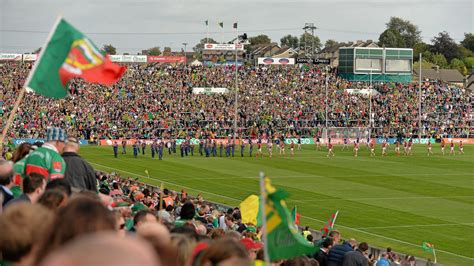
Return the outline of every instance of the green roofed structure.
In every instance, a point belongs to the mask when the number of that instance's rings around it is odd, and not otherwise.
[[[358,47],[341,47],[339,50],[339,55],[338,76],[339,76],[350,81],[357,81],[392,82],[408,83],[412,81],[413,61],[413,50],[405,48],[380,48]]]

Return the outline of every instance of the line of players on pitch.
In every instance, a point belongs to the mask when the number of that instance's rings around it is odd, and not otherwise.
[[[403,142],[404,155],[413,155],[412,150],[413,142],[412,138],[407,141]],[[375,150],[375,140],[367,141],[367,146],[370,151],[370,157],[376,157]],[[386,140],[381,143],[382,156],[386,156],[388,155],[387,151],[390,145]],[[353,147],[354,157],[358,157],[360,146],[358,141],[353,141]],[[400,157],[401,154],[401,145],[399,141],[396,141],[394,145],[395,145],[395,154]],[[333,144],[329,141],[327,148],[328,150],[327,157],[334,156],[333,148]],[[432,144],[429,140],[426,145],[427,149],[427,155],[430,156],[434,154],[432,148]],[[452,139],[450,143],[450,148],[449,155],[455,155],[455,144]],[[445,155],[445,151],[446,143],[443,138],[440,144],[441,150],[442,155]],[[348,139],[345,137],[342,150],[349,149]],[[464,154],[463,147],[463,143],[461,140],[459,143],[459,154]],[[319,150],[320,146],[320,142],[316,142],[317,148],[315,149]]]
[[[229,140],[225,143],[220,141],[219,145],[216,141],[209,139],[199,141],[198,148],[198,152],[200,156],[213,157],[234,157],[236,146]],[[155,140],[150,146],[152,158],[158,157],[162,161],[164,150],[167,149],[169,154],[177,153],[177,147],[176,140],[162,140],[158,142]],[[398,141],[394,142],[395,148],[395,155],[401,156],[401,146],[403,146],[403,155],[413,155],[412,151],[413,141],[410,139],[402,144]],[[195,149],[195,145],[188,141],[184,141],[179,148],[181,157],[194,156]],[[334,146],[329,138],[328,144],[322,144],[319,138],[315,138],[316,150],[320,150],[322,146],[326,146],[328,151],[327,157],[334,157]],[[244,158],[246,146],[248,146],[249,152],[249,156],[253,158],[253,150],[254,145],[251,139],[248,139],[246,143],[240,139],[240,155]],[[133,156],[137,157],[141,152],[144,156],[147,145],[147,143],[138,141],[132,144]],[[287,145],[283,140],[275,139],[275,145],[279,151],[279,156],[286,156],[285,146]],[[294,157],[295,146],[301,151],[301,138],[297,138],[296,143],[292,141],[289,145],[290,149],[290,156]],[[368,140],[365,144],[370,152],[370,157],[376,157],[375,149],[376,145],[374,140]],[[262,139],[258,139],[256,142],[257,149],[255,155],[256,158],[264,156],[262,149],[263,145]],[[387,156],[390,143],[384,140],[381,144],[381,156]],[[360,145],[359,140],[353,142],[353,149],[354,157],[358,157],[358,153],[360,149]],[[271,141],[266,143],[268,155],[271,159],[273,155],[273,149],[274,143]],[[434,154],[432,148],[432,142],[426,143],[427,151],[427,155],[430,156]],[[455,155],[455,143],[451,139],[449,155]],[[119,146],[116,140],[113,144],[114,157],[117,158]],[[445,155],[446,142],[443,138],[440,145],[442,155]],[[341,151],[349,150],[349,141],[346,137]],[[126,154],[127,140],[122,140],[122,154]],[[460,141],[458,146],[459,150],[459,154],[464,154],[462,141]]]

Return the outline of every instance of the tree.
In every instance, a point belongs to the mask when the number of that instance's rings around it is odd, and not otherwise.
[[[419,60],[419,55],[421,52],[424,56],[425,51],[426,52],[430,53],[429,56],[430,57],[431,57],[430,48],[431,48],[430,45],[427,44],[423,42],[418,42],[420,43],[415,44],[413,48],[413,52],[414,60]],[[427,59],[428,60],[430,58],[425,58],[423,55],[423,59]]]
[[[204,38],[200,40],[200,42],[193,47],[193,51],[196,53],[201,53],[204,47],[204,44],[207,43],[217,43],[214,39],[210,38]]]
[[[389,22],[387,23],[386,24],[387,29],[396,32],[398,32],[403,39],[404,39],[404,43],[405,47],[412,48],[416,43],[421,42],[422,38],[421,37],[421,32],[416,25],[412,24],[410,21],[397,17],[391,17]]]
[[[432,55],[431,60],[431,62],[440,67],[440,68],[444,68],[448,67],[448,62],[444,55],[439,53]]]
[[[465,40],[461,41],[461,45],[466,48],[473,52],[474,52],[474,34],[472,33],[465,33],[464,35],[464,39]]]
[[[305,46],[305,44],[310,45],[308,46],[313,47],[315,52],[317,52],[320,50],[321,46],[321,42],[318,36],[314,36],[308,33],[303,33],[300,37],[300,47],[302,50]]]
[[[294,49],[298,47],[298,37],[296,36],[292,36],[291,34],[287,34],[289,35],[286,35],[280,39],[281,46],[286,46]]]
[[[160,47],[153,47],[148,49],[147,49],[145,54],[148,55],[152,56],[156,56],[161,55],[161,52]]]
[[[254,37],[250,37],[249,40],[249,41],[252,46],[254,45],[265,44],[269,44],[271,43],[271,39],[266,35],[262,34]]]
[[[324,48],[326,48],[334,46],[340,44],[336,41],[331,39],[328,39],[325,43]]]
[[[392,29],[386,29],[379,37],[379,41],[378,45],[384,47],[388,47],[401,48],[406,47],[405,40],[400,34],[399,32]]]
[[[465,57],[463,61],[468,71],[469,72],[470,72],[474,71],[474,57]]]
[[[450,61],[455,58],[460,58],[461,56],[460,50],[458,45],[456,43],[449,35],[446,31],[445,31],[438,33],[438,36],[435,36],[432,40],[433,45],[432,50],[433,53],[439,53],[444,55],[448,61]]]
[[[116,48],[110,44],[105,44],[102,49],[102,51],[103,51],[108,54],[113,55],[117,54],[116,53]]]
[[[454,58],[453,60],[452,58],[450,65],[451,69],[457,69],[462,75],[466,75],[467,73],[467,69],[464,63],[460,60],[456,58]]]
[[[172,55],[172,51],[170,47],[165,47],[163,51],[163,55],[166,56],[170,56]]]

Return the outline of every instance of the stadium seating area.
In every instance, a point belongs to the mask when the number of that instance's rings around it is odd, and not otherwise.
[[[32,94],[28,95],[15,120],[11,137],[41,137],[47,126],[61,126],[79,138],[149,138],[194,136],[228,136],[232,131],[234,115],[234,94],[192,94],[192,87],[221,87],[232,89],[236,86],[233,67],[174,67],[142,63],[142,65],[128,65],[128,70],[122,80],[110,88],[89,84],[76,80],[70,86],[71,96],[65,100],[57,101]],[[241,136],[251,136],[281,134],[314,137],[325,124],[325,76],[319,68],[301,68],[285,66],[284,68],[250,67],[239,67],[239,93],[238,124]],[[422,88],[422,123],[425,135],[448,137],[466,137],[473,134],[472,118],[472,107],[473,93],[458,87],[440,83],[425,82]],[[412,84],[377,84],[372,85],[379,93],[372,98],[373,127],[377,135],[394,136],[399,134],[409,137],[418,133],[418,88]],[[331,74],[329,78],[328,97],[328,127],[368,127],[370,107],[367,95],[347,93],[346,89],[364,89],[369,85],[365,83],[352,83],[342,80]],[[8,114],[28,72],[29,64],[6,64],[0,65],[0,75],[5,77],[0,85],[3,114]]]

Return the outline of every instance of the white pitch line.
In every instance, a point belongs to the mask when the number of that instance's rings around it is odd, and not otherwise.
[[[474,198],[474,196],[438,196],[440,197],[434,196],[414,196],[410,197],[379,197],[359,198],[338,198],[320,199],[316,199],[300,200],[298,201],[305,202],[315,202],[334,201],[344,201],[365,200],[396,200],[417,199],[441,199],[462,198]]]
[[[153,178],[149,178],[140,174],[135,173],[123,170],[116,168],[106,166],[96,163],[90,163],[101,167],[110,169],[122,172],[141,177],[147,179],[158,181],[166,183],[191,190],[197,191],[205,193],[219,197],[224,198],[238,202],[241,202],[242,200],[222,195],[210,192],[192,188],[188,187],[178,184]],[[389,237],[373,233],[359,229],[351,227],[338,224],[337,226],[351,230],[380,238],[386,239],[391,241],[396,242],[415,247],[420,247],[420,245]],[[462,258],[474,261],[474,258],[465,256],[447,251],[442,250],[437,248],[437,251],[443,253]],[[301,215],[301,217],[310,220],[316,221],[322,223],[326,223],[326,221],[321,220],[306,216]]]
[[[356,229],[381,229],[400,228],[405,228],[424,227],[429,227],[448,226],[470,226],[474,225],[474,223],[448,223],[444,224],[430,224],[412,225],[408,225],[390,226],[370,227],[361,227]]]

